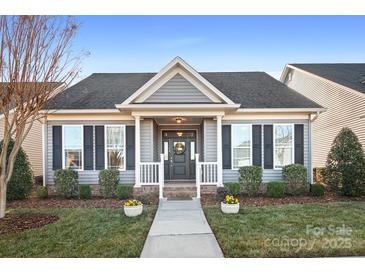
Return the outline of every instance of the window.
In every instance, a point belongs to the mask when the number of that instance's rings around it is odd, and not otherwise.
[[[63,161],[63,166],[65,169],[69,168],[77,170],[83,170],[83,126],[79,125],[68,125],[63,127],[63,156],[64,154]]]
[[[275,124],[274,127],[274,168],[279,169],[285,166],[293,163],[294,155],[294,124]]]
[[[121,125],[108,125],[104,127],[106,136],[105,138],[106,146],[105,144],[106,154],[106,169],[114,169],[125,170],[125,126]]]
[[[237,169],[243,166],[248,166],[252,164],[252,125],[236,124],[232,126],[232,165],[233,169]]]

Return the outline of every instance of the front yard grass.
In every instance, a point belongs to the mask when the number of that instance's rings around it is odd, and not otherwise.
[[[204,208],[205,215],[226,257],[313,257],[336,256],[365,256],[365,202],[339,202],[324,204],[294,204],[257,207],[253,206],[242,206],[238,215],[231,215],[223,214],[218,206],[208,206]]]
[[[89,208],[45,209],[13,209],[9,211],[12,213],[41,213],[57,215],[60,219],[54,223],[50,224],[38,229],[33,229],[14,234],[6,234],[0,235],[0,257],[139,257],[156,211],[156,206],[145,207],[142,215],[134,218],[129,218],[124,215],[122,208]]]

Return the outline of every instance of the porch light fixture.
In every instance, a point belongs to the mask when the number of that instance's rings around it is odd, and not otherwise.
[[[175,119],[177,124],[181,124],[183,120],[182,119],[181,117],[178,117]]]
[[[183,135],[183,132],[176,132],[177,136],[180,137]]]

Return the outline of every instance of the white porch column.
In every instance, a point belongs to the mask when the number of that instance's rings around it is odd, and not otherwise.
[[[222,116],[218,116],[216,117],[217,125],[217,164],[218,168],[217,173],[218,179],[218,186],[223,186],[223,173],[222,146]]]
[[[140,181],[140,116],[135,116],[135,187],[139,187],[141,186]]]

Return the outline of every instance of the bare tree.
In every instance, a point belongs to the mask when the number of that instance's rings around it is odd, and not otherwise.
[[[3,144],[0,156],[0,218],[5,217],[7,185],[11,178],[17,153],[35,121],[41,119],[45,114],[43,110],[54,91],[55,83],[64,83],[65,88],[78,74],[81,55],[77,56],[70,47],[79,27],[71,17],[39,16],[0,16],[0,82],[0,112],[3,116],[4,129]],[[12,138],[15,142],[10,152],[8,146]]]

